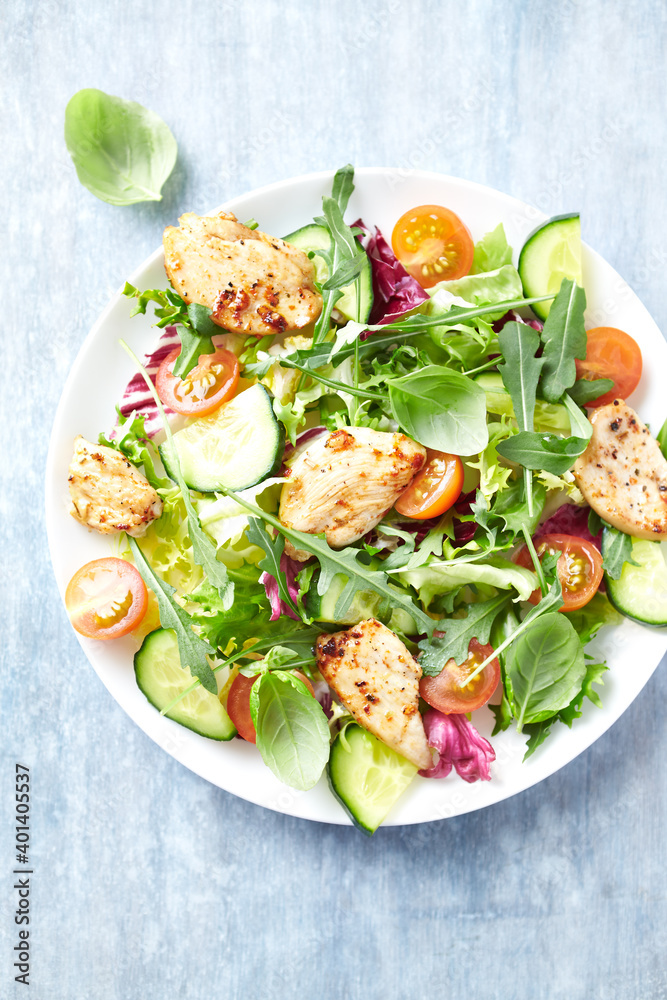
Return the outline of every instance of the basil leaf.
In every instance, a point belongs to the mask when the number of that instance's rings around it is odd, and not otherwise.
[[[504,384],[511,397],[515,415],[521,431],[532,431],[536,398],[537,386],[545,359],[535,357],[540,345],[540,335],[529,326],[515,322],[508,322],[498,334],[498,339],[505,363],[498,366]]]
[[[330,735],[326,717],[317,700],[311,696],[303,682],[290,673],[282,671],[278,673],[266,672],[251,686],[250,709],[257,736],[256,743],[264,762],[280,780],[291,787],[304,791],[313,787],[318,781],[329,758]]]
[[[140,202],[162,200],[161,188],[174,168],[177,156],[177,144],[169,128],[161,118],[140,104],[110,95],[92,88],[78,91],[68,103],[65,114],[65,141],[81,183],[98,198],[112,205],[128,205]]]
[[[554,435],[534,432],[521,432],[497,444],[497,452],[510,461],[530,469],[542,470],[555,475],[561,475],[570,469],[576,459],[586,448],[588,443],[587,439],[574,437],[560,438]]]
[[[582,378],[577,380],[571,388],[567,390],[567,394],[572,398],[574,402],[581,406],[596,399],[600,396],[612,390],[614,386],[614,381],[604,378],[592,380]]]
[[[388,384],[390,402],[395,417],[404,432],[426,447],[463,456],[477,454],[488,445],[488,431],[486,417],[486,395],[482,387],[461,373],[437,365],[429,365],[414,373],[391,380]]]
[[[619,579],[622,573],[623,567],[626,562],[635,566],[639,565],[632,557],[633,538],[614,527],[605,524],[602,536],[602,543],[601,547],[604,571],[614,580]]]
[[[573,386],[576,380],[576,371],[575,358],[585,359],[587,349],[587,340],[584,322],[584,312],[586,304],[585,291],[570,279],[563,279],[560,289],[553,302],[543,328],[541,336],[544,347],[544,368],[542,378],[542,391],[546,400],[553,403],[558,402],[566,390]]]
[[[423,640],[418,644],[421,651],[419,662],[423,676],[438,676],[449,659],[453,658],[458,665],[464,663],[468,655],[470,642],[474,637],[482,644],[488,643],[492,626],[497,616],[510,599],[505,593],[487,601],[469,605],[467,617],[460,619],[450,619],[440,623],[441,629],[445,632],[444,637],[434,637],[430,640]]]
[[[563,614],[550,612],[533,622],[511,645],[507,656],[506,671],[512,689],[508,694],[519,732],[524,723],[540,722],[553,716],[560,710],[567,707],[580,689],[586,672],[583,650],[578,635],[569,620]]]
[[[177,638],[181,665],[189,669],[192,676],[198,679],[206,690],[217,695],[217,687],[215,678],[206,657],[214,654],[213,648],[192,630],[193,619],[173,598],[176,589],[156,575],[144,557],[135,539],[128,535],[128,542],[134,558],[135,564],[146,585],[153,591],[158,602],[160,622],[162,627],[174,630]]]

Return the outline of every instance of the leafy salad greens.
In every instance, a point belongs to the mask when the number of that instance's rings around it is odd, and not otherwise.
[[[585,292],[575,279],[564,276],[556,295],[527,296],[501,224],[475,244],[469,273],[422,288],[362,220],[350,225],[343,221],[354,186],[352,166],[339,170],[314,224],[325,238],[308,256],[319,258],[322,310],[304,335],[242,336],[223,332],[205,305],[186,303],[173,288],[141,290],[127,284],[123,293],[135,301],[133,315],[153,307],[158,329],[177,330],[181,345],[172,376],[187,379],[201,356],[215,352],[220,336],[240,361],[243,400],[266,390],[281,441],[274,467],[246,489],[220,485],[209,493],[194,487],[154,384],[156,368],[136,362],[146,382],[146,401],[100,440],[138,466],[163,500],[164,510],[141,539],[130,538],[128,555],[156,600],[161,628],[174,631],[178,680],[157,707],[168,716],[195,696],[214,699],[224,714],[238,677],[247,680],[246,700],[258,751],[275,776],[298,790],[313,787],[330,760],[330,741],[343,743],[354,716],[322,680],[314,650],[317,637],[374,618],[387,625],[417,659],[423,679],[439,679],[453,664],[469,666],[451,690],[460,698],[456,712],[469,715],[465,697],[492,669],[499,672],[492,736],[512,725],[528,736],[526,758],[536,751],[558,721],[570,727],[582,713],[585,698],[597,706],[605,667],[588,647],[601,627],[620,618],[601,590],[576,611],[567,604],[559,543],[538,552],[534,542],[548,520],[585,511],[579,538],[602,538],[600,562],[611,581],[620,579],[626,565],[636,565],[632,537],[606,524],[584,504],[570,469],[587,447],[593,429],[582,407],[611,390],[612,380],[578,377],[577,361],[586,357]],[[414,519],[390,508],[368,534],[336,549],[324,535],[297,530],[282,522],[277,504],[294,462],[321,436],[355,428],[402,433],[432,453],[458,456],[463,478],[457,495],[443,512]],[[143,419],[157,408],[162,416],[164,473]],[[374,323],[362,310],[362,282],[373,279]],[[554,298],[544,324],[535,320],[529,306]],[[342,314],[337,307],[352,298],[356,315]]]

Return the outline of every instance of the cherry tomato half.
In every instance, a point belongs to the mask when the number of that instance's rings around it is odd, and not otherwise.
[[[459,457],[427,448],[427,459],[425,464],[396,502],[395,509],[402,515],[417,519],[426,519],[440,515],[452,507],[460,495],[463,483],[464,474],[463,465]]]
[[[597,591],[603,575],[603,565],[602,556],[594,544],[579,537],[570,535],[548,534],[534,539],[535,548],[540,560],[548,550],[553,553],[560,550],[562,554],[558,560],[557,571],[561,582],[564,605],[559,609],[564,612],[579,609],[589,602]],[[514,563],[525,568],[533,569],[533,563],[528,549],[525,545],[513,558]],[[530,597],[531,603],[537,604],[542,596],[540,590],[536,589]]]
[[[500,679],[500,665],[498,659],[494,658],[477,677],[461,688],[462,683],[493,651],[493,646],[480,644],[474,637],[470,642],[468,657],[462,665],[457,665],[454,659],[449,660],[439,675],[432,677],[422,677],[419,686],[420,695],[430,706],[446,714],[460,714],[474,711],[487,703],[493,694]]]
[[[226,707],[228,715],[242,738],[251,743],[256,743],[256,732],[252,719],[249,705],[251,688],[259,676],[247,677],[242,674],[238,674],[230,688]],[[310,693],[314,697],[314,690],[312,684],[305,675],[298,671],[291,672],[306,685]]]
[[[212,412],[233,395],[238,382],[240,369],[238,360],[233,353],[222,347],[218,347],[213,354],[200,355],[197,365],[183,378],[175,377],[172,373],[173,365],[180,352],[180,348],[175,348],[161,363],[157,373],[156,386],[159,397],[163,403],[179,414],[187,416],[204,416]]]
[[[441,281],[457,279],[469,273],[473,261],[474,245],[470,232],[460,218],[447,208],[435,205],[423,205],[412,209],[399,218],[392,233],[392,245],[395,255],[406,270],[425,288],[431,287]]]
[[[636,388],[640,380],[642,372],[642,357],[640,348],[633,338],[622,330],[610,327],[598,327],[587,332],[587,351],[585,360],[576,360],[577,377],[592,380],[602,378],[609,378],[615,383],[612,390],[586,405],[597,407],[611,402],[616,398],[626,399]]]
[[[105,640],[124,636],[138,626],[147,611],[148,595],[144,582],[136,568],[125,560],[113,557],[107,557],[87,563],[74,574],[66,589],[65,604],[73,627],[81,634],[90,638]]]

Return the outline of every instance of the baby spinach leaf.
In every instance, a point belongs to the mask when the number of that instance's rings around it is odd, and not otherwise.
[[[592,380],[582,378],[577,380],[571,388],[567,390],[567,395],[569,395],[575,403],[582,406],[596,399],[600,396],[612,390],[614,386],[613,380],[603,378]]]
[[[65,141],[81,183],[98,198],[112,205],[130,205],[138,202],[162,200],[161,188],[174,168],[177,156],[177,144],[169,128],[160,117],[140,104],[107,94],[96,88],[79,90],[69,101],[65,114]]]
[[[440,623],[444,636],[436,636],[429,640],[423,640],[418,644],[421,651],[419,662],[424,676],[438,676],[449,659],[453,658],[458,665],[464,663],[468,655],[470,641],[475,638],[482,644],[488,643],[491,629],[496,618],[510,599],[505,593],[490,600],[469,605],[467,617],[459,619],[449,619]]]
[[[264,762],[283,783],[300,790],[308,790],[317,783],[329,758],[330,736],[327,720],[322,708],[300,679],[285,671],[275,672],[265,671],[251,688],[250,709],[257,736],[257,746]]]
[[[602,536],[602,544],[601,548],[603,559],[603,566],[606,573],[614,580],[619,579],[622,573],[623,567],[626,562],[635,566],[639,565],[632,557],[633,538],[614,527],[605,524]]]
[[[173,629],[177,638],[181,664],[184,669],[189,669],[193,677],[197,678],[205,689],[213,694],[217,694],[217,687],[213,673],[206,657],[214,654],[213,648],[205,641],[195,634],[192,628],[193,618],[172,598],[176,590],[156,575],[145,558],[135,539],[128,535],[128,541],[137,568],[145,583],[154,593],[158,602],[160,622],[163,628]]]
[[[572,625],[563,614],[549,612],[530,624],[510,646],[506,664],[506,673],[511,685],[508,695],[520,732],[524,723],[540,722],[553,716],[560,710],[567,707],[580,689],[586,672],[583,650],[578,636]]]
[[[486,417],[486,395],[481,386],[459,372],[441,366],[429,365],[416,372],[388,381],[389,397],[394,415],[402,430],[424,446],[459,455],[471,455],[479,453],[488,444],[488,431]]]
[[[566,708],[562,709],[554,716],[540,722],[527,724],[523,728],[523,732],[529,736],[523,761],[527,760],[546,739],[550,734],[551,728],[556,722],[561,722],[571,727],[574,720],[581,717],[583,701],[586,696],[598,709],[603,706],[598,692],[594,690],[593,684],[603,684],[602,676],[608,668],[605,663],[591,663],[586,664],[586,673],[580,691]]]
[[[560,475],[569,470],[578,456],[583,453],[588,443],[587,439],[574,437],[560,438],[554,435],[534,432],[521,432],[497,444],[497,450],[504,458],[530,469],[542,470],[555,475]]]
[[[563,279],[561,287],[554,300],[544,325],[541,336],[544,347],[544,367],[542,377],[542,391],[545,399],[549,402],[558,402],[565,391],[574,385],[576,380],[576,371],[575,358],[582,359],[586,358],[587,340],[584,322],[584,312],[586,304],[585,291],[570,279]]]
[[[540,335],[528,325],[509,321],[497,335],[505,363],[498,366],[504,384],[511,397],[515,416],[521,431],[532,431],[537,388],[543,364],[545,359],[535,357],[540,345]]]

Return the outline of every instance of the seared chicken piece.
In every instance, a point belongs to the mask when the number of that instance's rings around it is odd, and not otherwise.
[[[634,411],[622,400],[618,399],[596,409],[590,417],[594,431],[585,452],[576,460],[573,471],[578,486],[589,505],[606,521],[626,533],[640,539],[659,540],[667,536],[667,463],[656,441]]]
[[[263,336],[303,328],[318,318],[322,308],[322,299],[314,285],[315,269],[308,255],[279,239],[240,224],[233,214],[221,213],[217,216],[203,217],[188,213],[179,218],[180,227],[166,227],[163,237],[166,272],[173,287],[187,303],[199,303],[212,309],[212,321],[226,330]]]
[[[80,435],[75,439],[73,457],[69,469],[69,489],[73,504],[72,516],[83,524],[103,533],[122,531],[136,537],[142,535],[150,522],[161,515],[163,507],[162,500],[143,475],[121,454],[113,449],[88,442]]]
[[[319,636],[315,647],[319,671],[343,704],[361,725],[398,753],[420,768],[433,767],[433,757],[428,745],[419,709],[419,684],[421,669],[409,651],[393,632],[372,617],[345,631]]]
[[[325,533],[327,541],[333,548],[341,548],[357,540],[377,525],[426,461],[426,449],[401,433],[388,433],[360,427],[340,430],[318,439],[295,461],[281,495],[279,516],[283,525],[308,533]],[[284,550],[298,560],[309,558],[308,552],[296,551],[287,540]]]

